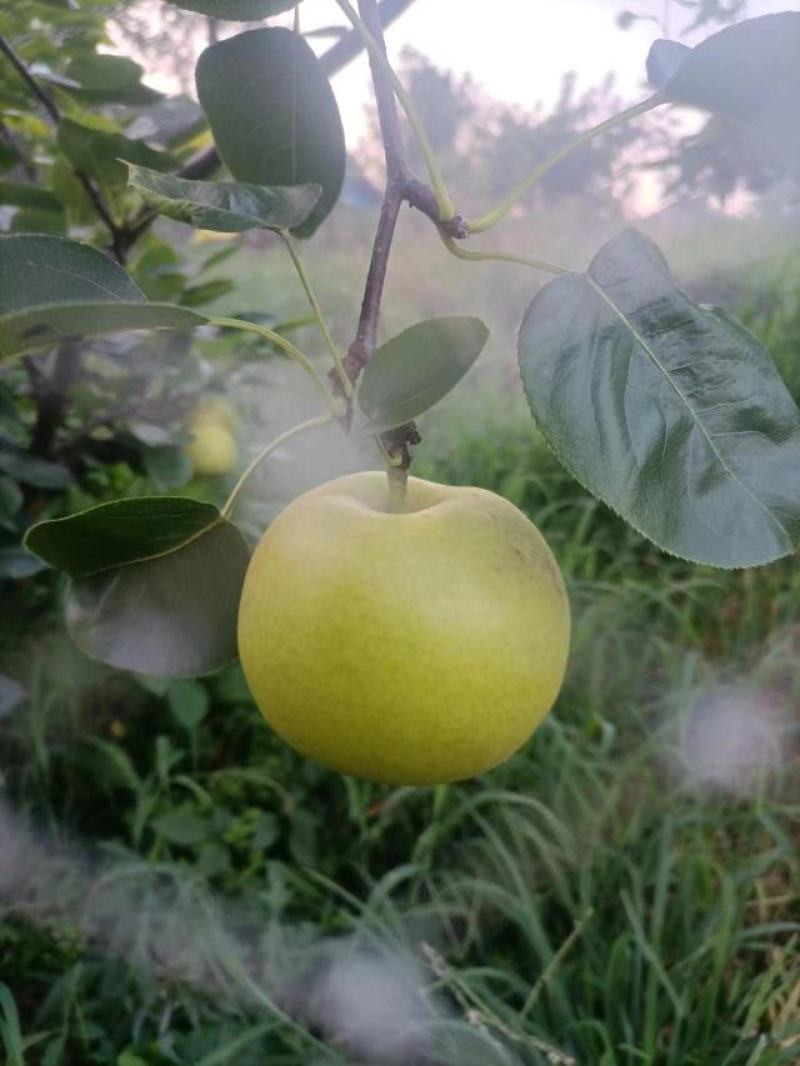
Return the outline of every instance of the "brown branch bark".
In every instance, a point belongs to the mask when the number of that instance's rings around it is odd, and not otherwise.
[[[386,166],[386,186],[367,275],[356,337],[348,350],[344,363],[346,372],[353,384],[374,353],[377,343],[377,332],[392,243],[401,207],[405,201],[422,212],[451,237],[459,239],[468,236],[468,228],[460,215],[445,223],[440,221],[435,195],[429,186],[413,177],[407,165],[402,132],[394,89],[383,67],[374,55],[370,54],[370,64]],[[384,446],[396,464],[402,478],[406,475],[411,460],[410,447],[420,442],[420,434],[412,422],[382,435]],[[359,10],[366,27],[385,53],[384,27],[376,0],[359,0]]]
[[[61,344],[57,351],[52,372],[49,377],[44,375],[38,363],[32,358],[26,361],[33,394],[36,402],[37,412],[31,445],[33,453],[44,458],[51,458],[54,454],[56,435],[65,415],[70,391],[80,372],[81,363],[79,343],[68,341]]]

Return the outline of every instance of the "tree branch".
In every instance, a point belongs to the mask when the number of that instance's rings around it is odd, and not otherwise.
[[[61,117],[59,109],[52,97],[31,74],[24,62],[16,53],[8,41],[0,34],[0,50],[6,57],[14,69],[43,107],[54,124],[58,127]],[[118,262],[124,263],[124,249],[121,242],[121,231],[114,221],[100,192],[89,177],[81,170],[73,168],[75,174],[93,205],[98,215],[108,230],[111,238],[113,253]]]
[[[31,446],[33,453],[47,458],[52,455],[58,429],[64,419],[69,391],[80,372],[80,347],[74,342],[66,341],[58,347],[51,376],[46,377],[34,356],[26,361],[37,412]],[[51,96],[32,75],[23,61],[4,37],[0,34],[0,51],[42,106],[53,123],[58,127],[61,117],[59,108]],[[118,262],[124,263],[125,255],[122,239],[122,231],[116,225],[100,193],[88,175],[74,167],[75,174],[111,236],[112,252]]]
[[[68,396],[71,389],[80,372],[80,345],[73,341],[65,341],[58,348],[51,376],[45,377],[35,359],[26,360],[26,364],[31,381],[32,390],[37,406],[37,414],[31,446],[33,453],[45,458],[53,456],[56,434],[65,416]]]
[[[408,168],[394,89],[386,71],[371,52],[370,63],[386,166],[386,186],[368,270],[356,336],[348,351],[343,365],[353,384],[375,351],[380,312],[392,243],[400,210],[404,201],[414,195],[416,207],[425,200],[427,214],[438,223],[438,212],[432,190],[427,190],[433,200],[433,210],[422,191],[428,188],[412,178]],[[404,486],[411,460],[410,447],[421,439],[414,422],[382,434],[383,445],[394,467],[394,474],[389,478],[393,485],[401,484],[400,499],[404,493]],[[359,0],[360,15],[369,32],[385,54],[386,49],[381,16],[376,0]]]

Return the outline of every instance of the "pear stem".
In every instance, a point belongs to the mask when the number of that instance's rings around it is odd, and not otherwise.
[[[408,468],[402,465],[389,465],[387,469],[387,473],[389,492],[389,508],[391,513],[400,514],[407,512],[407,496]]]

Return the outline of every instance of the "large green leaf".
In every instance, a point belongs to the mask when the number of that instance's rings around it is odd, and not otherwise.
[[[85,577],[124,565],[167,554],[183,546],[216,523],[220,518],[218,509],[212,504],[182,497],[145,497],[104,503],[74,515],[37,524],[28,531],[24,544],[52,566],[75,578]]]
[[[148,497],[101,505],[69,518],[34,525],[25,538],[26,547],[72,577],[66,608],[68,629],[78,645],[89,656],[116,667],[156,676],[190,677],[215,670],[236,658],[236,622],[241,589],[250,554],[241,533],[211,505],[183,498]]]
[[[182,9],[196,12],[220,19],[235,21],[259,21],[292,9],[298,0],[169,0],[169,2]]]
[[[528,307],[519,336],[520,367],[531,411],[555,453],[580,482],[666,551],[691,560],[729,568],[762,564],[790,553],[800,537],[800,414],[764,347],[740,324],[713,310],[697,306],[674,285],[666,261],[652,241],[631,229],[604,246],[585,275],[567,274],[545,286]]]
[[[338,197],[344,177],[346,157],[344,135],[336,101],[321,65],[306,41],[288,29],[273,27],[248,31],[208,47],[200,56],[196,71],[198,95],[213,132],[220,155],[237,180],[262,185],[318,184],[323,190],[318,204],[307,220],[294,231],[299,235],[308,237],[331,210]]]
[[[129,165],[129,183],[136,189],[151,208],[168,217],[201,228],[222,232],[239,232],[254,228],[287,229],[296,227],[305,221],[319,200],[322,191],[320,185],[274,186],[270,187],[241,183],[192,181],[162,174],[141,166]]]
[[[120,133],[100,129],[82,124],[69,119],[61,119],[58,130],[58,138],[60,147],[75,169],[96,178],[103,186],[121,188],[125,186],[128,177],[125,162],[146,166],[154,170],[165,170],[174,166],[174,162],[169,155],[152,148],[142,141],[131,139]]]
[[[462,378],[478,358],[489,336],[489,331],[480,318],[449,316],[420,322],[405,330],[380,347],[364,369],[358,388],[358,406],[364,418],[357,421],[356,427],[375,432],[394,428],[416,418],[444,397]]]
[[[81,302],[41,305],[0,316],[0,362],[6,359],[49,348],[63,341],[133,330],[195,327],[206,322],[206,317],[190,308],[163,303],[105,301],[101,302],[79,301]]]
[[[769,152],[800,173],[800,124],[797,120],[797,108],[800,97],[800,12],[788,11],[743,21],[720,31],[682,55],[673,43],[656,41],[647,62],[651,78],[655,77],[663,99],[720,113],[750,124],[755,130],[757,147]],[[664,78],[664,71],[672,71]]]
[[[51,304],[67,301],[144,300],[144,296],[123,268],[89,245],[57,237],[16,235],[0,237],[0,314],[41,304]]]
[[[186,328],[202,324],[206,319],[196,311],[168,304],[148,303],[142,293],[123,269],[94,248],[67,239],[36,235],[0,236],[0,360],[49,347],[64,340],[134,329]]]

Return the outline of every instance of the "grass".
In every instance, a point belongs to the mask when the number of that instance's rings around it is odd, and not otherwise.
[[[17,854],[15,890],[6,897],[0,929],[0,1045],[10,1066],[133,1066],[367,1062],[621,1066],[779,1066],[800,1061],[800,803],[796,755],[800,579],[793,559],[747,574],[714,571],[665,558],[584,493],[548,456],[514,394],[477,387],[427,425],[417,473],[456,483],[480,484],[503,493],[535,519],[558,555],[569,584],[576,625],[570,671],[556,711],[519,755],[479,781],[438,789],[386,789],[328,774],[285,749],[264,727],[235,668],[203,682],[144,683],[86,664],[52,624],[16,646],[4,666],[29,685],[29,705],[0,724],[3,791],[20,819],[30,817],[37,829]],[[797,395],[800,317],[791,308],[752,323],[767,335]],[[744,754],[726,743],[753,720],[766,725],[782,759],[748,773],[746,755],[759,755],[759,734],[743,731]],[[724,725],[710,736],[733,774],[725,789],[711,772],[701,727],[722,705]],[[425,1039],[405,1044],[393,1030],[423,1024]]]

